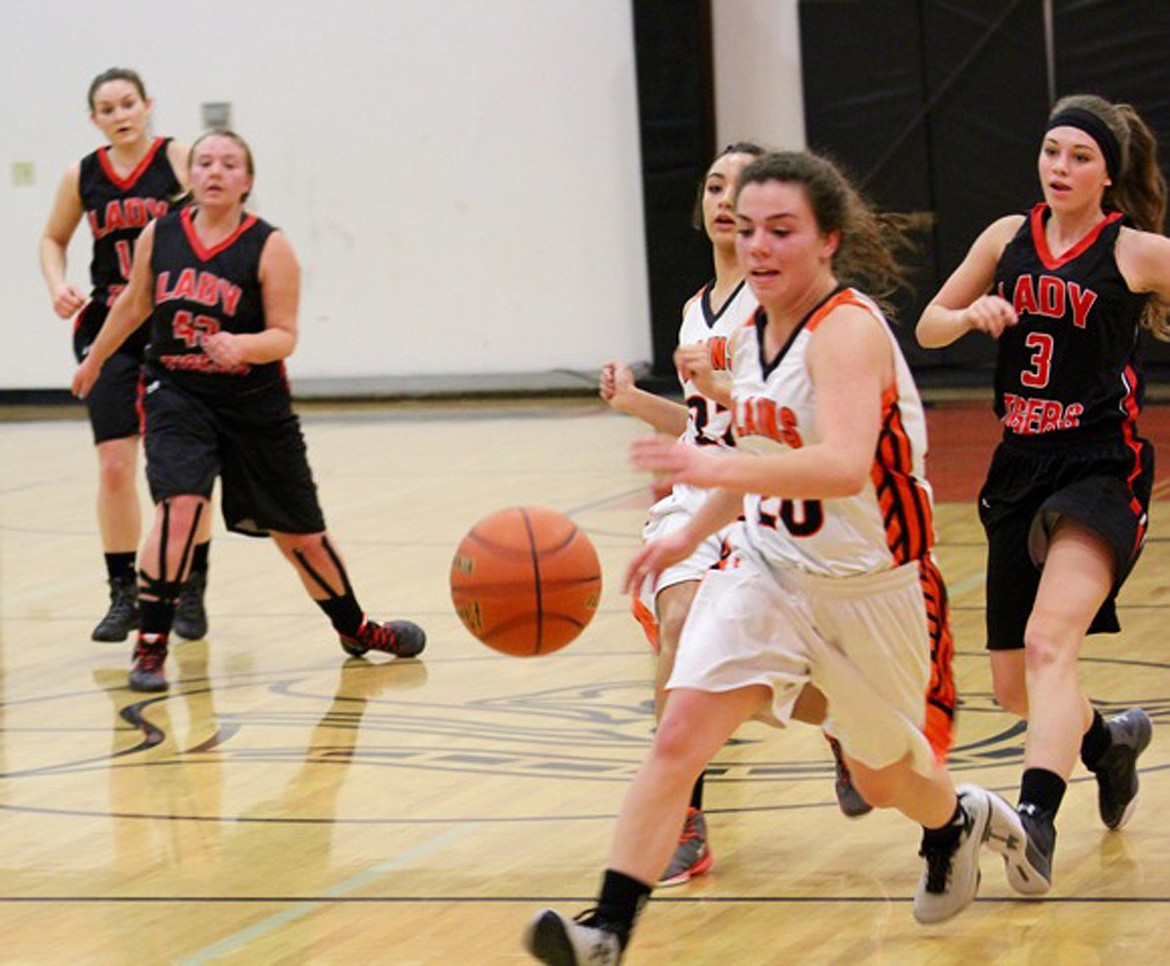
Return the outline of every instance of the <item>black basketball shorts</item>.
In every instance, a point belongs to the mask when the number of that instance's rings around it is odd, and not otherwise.
[[[1147,528],[1147,515],[1154,476],[1154,453],[1152,445],[1137,437],[1131,446],[1120,442],[1058,453],[1038,455],[1000,445],[995,453],[989,473],[979,497],[979,512],[988,540],[986,592],[987,647],[993,651],[1023,648],[1024,632],[1036,598],[1047,541],[1059,517],[1068,515],[1100,535],[1111,548],[1115,562],[1113,588],[1089,627],[1089,633],[1115,633],[1120,629],[1116,612],[1116,595],[1139,557]]]
[[[324,532],[325,524],[308,460],[304,437],[283,382],[247,392],[227,392],[220,396],[193,394],[148,369],[145,396],[147,476],[154,502],[178,495],[197,495],[210,499],[216,477],[220,477],[222,514],[229,530],[253,536],[265,536],[272,532],[296,534]]]
[[[95,444],[140,435],[142,427],[141,399],[143,354],[142,345],[125,343],[105,363],[85,402]],[[79,314],[73,333],[73,347],[75,358],[80,363],[88,352],[108,314],[107,305],[91,299]]]

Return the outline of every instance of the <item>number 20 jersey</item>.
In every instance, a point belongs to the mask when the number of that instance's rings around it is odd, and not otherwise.
[[[776,360],[763,359],[763,329],[766,319],[762,308],[733,340],[734,424],[737,437],[750,449],[752,436],[760,436],[791,449],[820,441],[816,420],[816,396],[806,357],[815,329],[835,309],[844,305],[858,306],[871,313],[887,334],[893,352],[895,380],[882,394],[880,432],[867,484],[860,493],[848,497],[819,500],[788,500],[749,494],[745,499],[745,520],[749,542],[768,559],[818,575],[847,576],[879,572],[930,556],[934,540],[932,494],[924,476],[926,433],[924,410],[908,366],[880,309],[864,294],[852,288],[839,288],[807,316]]]

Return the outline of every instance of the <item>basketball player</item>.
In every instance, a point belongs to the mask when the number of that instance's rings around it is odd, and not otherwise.
[[[711,244],[715,275],[684,307],[674,359],[682,388],[684,405],[638,388],[628,365],[614,360],[602,369],[599,392],[615,411],[637,417],[657,430],[691,445],[723,447],[734,446],[729,410],[731,381],[727,348],[730,337],[754,312],[758,304],[746,281],[735,250],[734,198],[740,170],[766,151],[752,142],[736,142],[725,148],[713,161],[701,182],[693,216],[693,226],[704,231]],[[680,633],[701,578],[721,557],[724,533],[706,538],[691,557],[671,567],[634,593],[634,612],[657,654],[655,685],[655,715],[660,719]],[[709,871],[714,862],[703,807],[704,776],[701,772],[694,786],[678,845],[657,885],[661,887],[680,885]],[[705,499],[705,491],[682,484],[674,487],[651,508],[642,539],[651,540],[685,524]],[[830,738],[837,771],[836,792],[841,810],[850,817],[865,814],[871,809],[852,785],[836,741]],[[810,688],[803,695],[793,716],[817,724],[824,718],[823,697]]]
[[[695,208],[694,226],[704,230],[711,244],[715,275],[684,307],[675,358],[685,405],[637,388],[629,365],[611,361],[602,370],[599,392],[614,410],[638,418],[659,431],[696,446],[733,447],[730,423],[730,379],[727,354],[728,339],[755,310],[757,303],[745,281],[735,253],[734,197],[740,170],[765,152],[761,146],[746,142],[729,145],[712,163],[703,178]],[[678,639],[701,577],[720,557],[722,537],[716,533],[702,543],[690,557],[661,573],[655,584],[639,588],[634,597],[634,611],[657,653],[655,684],[655,715],[660,720],[664,703],[664,687],[673,668]],[[703,773],[694,783],[682,831],[674,853],[658,881],[659,886],[677,886],[709,871],[714,862],[703,812]],[[679,484],[652,506],[642,536],[646,541],[686,523],[706,497],[703,491]]]
[[[744,720],[755,717],[786,724],[801,688],[811,681],[828,699],[827,729],[839,740],[856,785],[870,804],[897,808],[921,826],[924,867],[913,910],[920,922],[942,922],[971,903],[978,889],[980,845],[1023,833],[1018,818],[1006,802],[974,785],[957,791],[925,733],[931,650],[928,623],[947,620],[945,589],[931,553],[933,532],[930,490],[922,479],[926,420],[909,370],[877,304],[845,281],[863,280],[884,293],[904,277],[878,221],[834,165],[810,153],[767,154],[742,170],[736,203],[737,251],[761,307],[735,337],[732,353],[734,429],[739,440],[763,440],[771,454],[686,446],[656,436],[633,442],[634,464],[678,482],[714,490],[686,525],[647,544],[630,564],[625,581],[632,588],[690,554],[702,539],[744,514],[722,568],[708,573],[696,595],[680,641],[662,723],[622,806],[596,908],[572,920],[548,909],[536,915],[525,936],[528,950],[547,964],[618,963],[673,840],[674,821],[682,816],[693,779]]]
[[[1051,888],[1056,814],[1077,756],[1097,778],[1100,817],[1108,829],[1121,828],[1132,815],[1138,792],[1137,758],[1150,742],[1152,727],[1147,713],[1136,707],[1107,719],[1088,702],[1079,684],[1077,661],[1084,635],[1119,631],[1114,598],[1143,548],[1153,476],[1153,447],[1136,432],[1144,385],[1135,346],[1142,323],[1163,339],[1170,336],[1165,303],[1170,300],[1170,241],[1161,235],[1167,187],[1158,170],[1152,133],[1131,106],[1080,95],[1058,101],[1050,115],[1037,162],[1044,200],[1026,214],[1006,215],[988,226],[924,312],[916,331],[924,347],[944,347],[972,330],[997,338],[995,410],[1005,428],[978,502],[988,541],[986,622],[995,695],[1001,706],[1029,721],[1018,810],[1028,833],[1027,846],[1008,856],[1010,877],[1017,890],[1036,895]]]
[[[168,210],[185,191],[187,179],[186,149],[169,138],[151,137],[148,127],[153,105],[137,72],[113,67],[94,78],[87,93],[91,119],[109,143],[70,167],[61,180],[40,244],[40,263],[55,313],[65,320],[74,316],[74,349],[78,362],[85,357],[113,302],[128,280],[134,243],[145,224]],[[148,334],[144,331],[129,338],[112,357],[86,401],[99,464],[97,512],[111,596],[108,611],[91,633],[94,641],[122,642],[139,623],[135,555],[141,534],[141,516],[136,482],[142,361]],[[175,630],[182,638],[199,639],[207,634],[207,616],[203,605],[210,535],[210,519],[197,537],[191,576],[182,588]],[[65,280],[68,245],[83,215],[92,230],[91,292],[88,299]]]
[[[139,239],[131,278],[74,377],[74,393],[86,396],[119,346],[150,316],[152,327],[146,366],[147,475],[156,504],[155,522],[142,551],[140,577],[141,624],[129,679],[132,690],[165,691],[164,666],[176,598],[189,568],[193,538],[208,510],[215,477],[221,478],[223,516],[229,529],[249,535],[271,537],[296,570],[306,590],[335,626],[345,652],[357,657],[373,649],[412,658],[425,648],[424,630],[409,621],[374,622],[362,612],[339,553],[325,529],[298,419],[293,412],[283,363],[296,344],[300,272],[293,250],[282,232],[243,209],[255,175],[247,143],[230,131],[212,131],[200,137],[190,152],[193,205],[170,213],[145,227]]]

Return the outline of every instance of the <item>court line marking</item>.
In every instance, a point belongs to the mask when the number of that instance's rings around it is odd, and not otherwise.
[[[428,855],[449,845],[479,828],[479,823],[465,823],[403,851],[389,860],[377,864],[325,890],[319,899],[299,902],[209,946],[194,954],[177,960],[178,966],[199,966],[238,951],[250,943],[274,932],[285,925],[312,914],[330,902],[343,898],[389,872],[397,871]]]

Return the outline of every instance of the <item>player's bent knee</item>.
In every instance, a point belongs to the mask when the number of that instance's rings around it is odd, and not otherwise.
[[[1009,680],[1005,679],[993,679],[993,692],[995,701],[1003,710],[1022,718],[1027,718],[1028,706],[1026,688],[1024,682],[1013,677]]]

